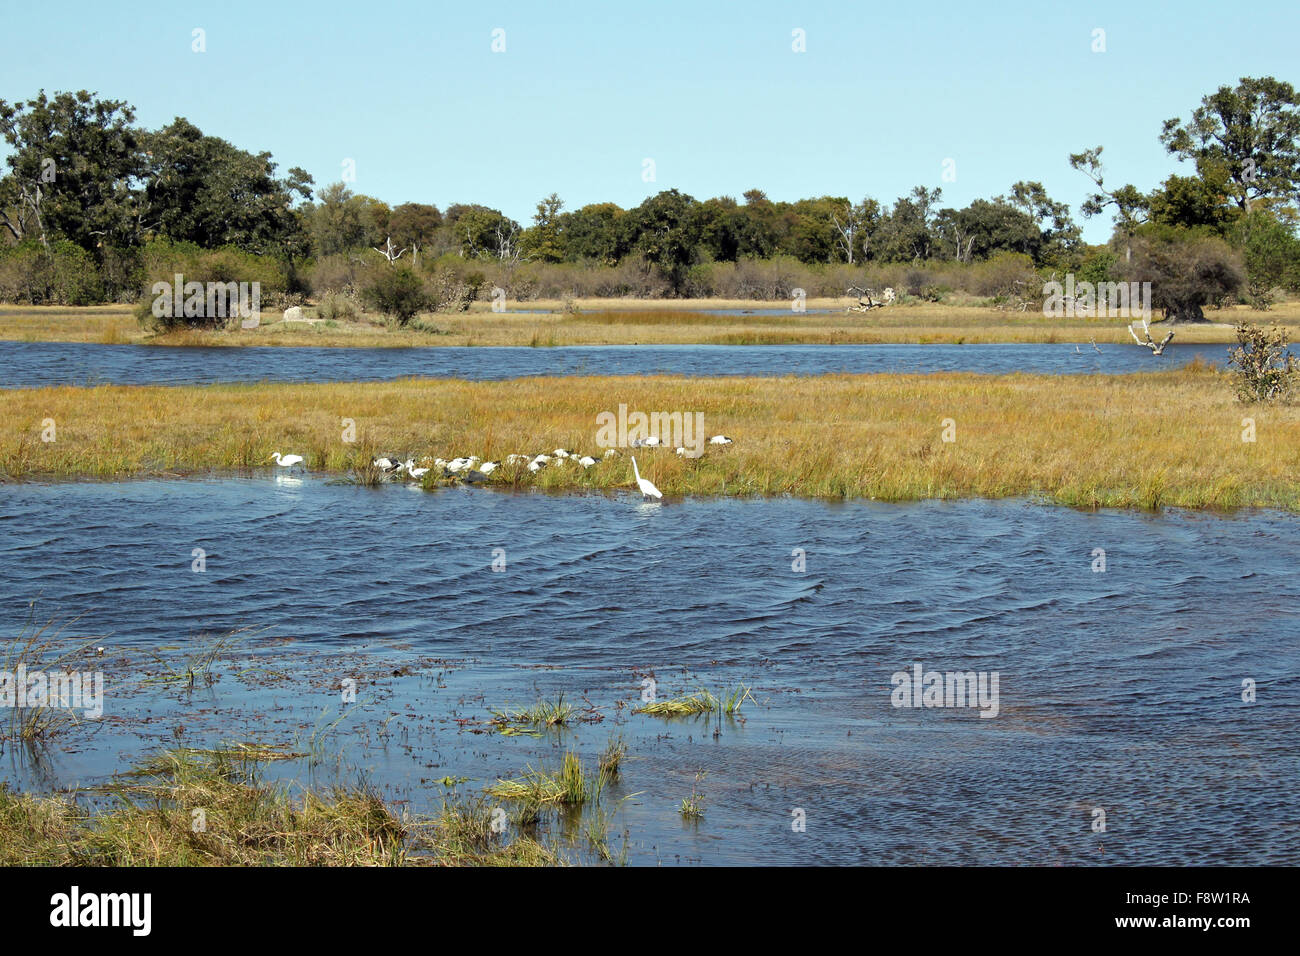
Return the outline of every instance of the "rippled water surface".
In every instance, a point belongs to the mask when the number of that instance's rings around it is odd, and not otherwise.
[[[1199,356],[1205,361],[1226,363],[1226,345],[1171,345],[1160,358],[1141,347],[1108,345],[1098,354],[1090,344],[869,345],[717,346],[698,345],[636,346],[379,348],[245,347],[206,348],[0,341],[0,388],[31,387],[52,384],[185,384],[227,382],[380,381],[414,376],[489,380],[548,375],[608,375],[769,376],[844,373],[968,371],[974,372],[1125,373],[1179,367]]]
[[[611,735],[629,743],[616,833],[626,828],[632,862],[887,863],[1300,863],[1296,730],[1300,709],[1300,522],[1285,514],[1086,513],[1019,502],[832,505],[798,500],[691,500],[650,506],[627,496],[554,496],[473,490],[362,489],[303,478],[0,486],[0,600],[11,632],[33,598],[106,647],[106,726],[36,769],[43,786],[97,779],[184,728],[188,738],[289,740],[338,711],[338,678],[362,668],[362,705],[339,726],[350,773],[361,768],[393,798],[423,809],[441,800],[443,776],[468,776],[467,789],[552,761],[568,746],[593,759]],[[262,681],[230,666],[215,686],[186,696],[150,688],[126,693],[144,652],[165,656],[200,634],[259,626],[244,654],[283,679]],[[984,720],[971,708],[894,708],[890,676],[920,663],[926,669],[999,673],[999,714]],[[633,714],[650,674],[660,696],[749,683],[756,698],[737,721],[668,721]],[[563,692],[600,720],[537,738],[478,733],[493,708]],[[695,785],[706,794],[703,820],[685,823],[676,808]],[[31,786],[34,771],[10,751],[0,773]],[[1242,679],[1256,681],[1258,702],[1242,703]],[[793,809],[805,811],[807,832],[791,830]],[[1106,833],[1092,832],[1095,809],[1105,809]],[[806,572],[792,570],[795,548],[806,552]],[[193,571],[194,549],[203,549],[206,571]],[[1105,549],[1105,572],[1094,572],[1096,548]]]

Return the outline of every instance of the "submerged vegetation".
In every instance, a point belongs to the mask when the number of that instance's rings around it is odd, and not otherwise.
[[[749,688],[742,684],[718,697],[706,689],[692,695],[651,702],[636,709],[635,713],[643,713],[651,716],[664,717],[693,716],[703,714],[720,714],[732,717],[739,712],[745,702],[754,700]]]
[[[0,783],[0,865],[87,866],[252,866],[554,865],[560,861],[553,851],[526,834],[506,840],[491,828],[488,807],[469,798],[445,802],[441,812],[429,820],[396,817],[376,793],[362,785],[293,797],[288,788],[261,780],[259,765],[278,754],[261,749],[234,747],[214,751],[172,750],[109,789],[116,799],[111,807],[93,811],[68,795],[39,796],[16,794]]]
[[[600,377],[479,382],[410,380],[360,384],[263,384],[196,387],[58,387],[0,392],[0,476],[8,480],[82,477],[109,478],[267,468],[273,450],[303,454],[308,472],[342,476],[365,464],[376,447],[414,459],[473,454],[504,463],[488,477],[492,486],[516,489],[614,491],[635,489],[630,456],[624,453],[585,469],[572,462],[532,472],[507,457],[561,447],[582,455],[595,452],[596,415],[625,403],[631,407],[703,413],[706,433],[724,432],[736,440],[691,459],[660,448],[639,452],[640,471],[666,495],[794,496],[902,500],[1032,496],[1078,507],[1278,507],[1300,511],[1300,407],[1281,404],[1252,409],[1254,441],[1243,435],[1242,412],[1227,373],[1195,364],[1180,370],[1119,376],[944,373],[765,378]],[[342,441],[344,418],[357,422],[356,442]],[[46,419],[57,423],[57,442],[41,441]]]

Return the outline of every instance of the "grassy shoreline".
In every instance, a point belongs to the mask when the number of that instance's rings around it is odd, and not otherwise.
[[[425,820],[396,815],[377,793],[363,786],[290,794],[288,787],[263,781],[259,765],[284,758],[273,751],[233,747],[214,750],[172,749],[106,790],[116,799],[111,806],[89,807],[65,795],[40,796],[13,792],[0,782],[0,866],[544,866],[564,863],[554,850],[526,834],[507,841],[492,830],[487,805],[464,796],[446,800],[440,813]],[[202,826],[196,825],[195,807],[203,809]]]
[[[407,380],[385,383],[60,387],[0,392],[0,474],[5,480],[183,475],[215,470],[269,469],[272,451],[302,454],[311,473],[364,476],[374,454],[449,458],[474,454],[486,460],[563,448],[597,457],[596,414],[626,404],[630,410],[701,412],[706,436],[722,432],[736,439],[732,445],[708,446],[700,459],[680,458],[669,449],[636,451],[643,472],[667,495],[781,496],[891,500],[1034,497],[1078,507],[1205,508],[1272,507],[1300,511],[1300,406],[1244,406],[1233,397],[1227,375],[1212,369],[1193,368],[1129,375],[834,375],[814,377],[696,379],[677,377],[532,378],[498,382]],[[504,466],[491,476],[494,486],[556,490],[634,490],[627,450],[586,470],[575,464],[530,473],[524,465]],[[40,440],[45,419],[56,422],[56,442]],[[1255,420],[1255,441],[1241,440],[1246,418]],[[355,421],[355,442],[343,441],[344,420]],[[943,438],[946,418],[955,426],[955,442]]]
[[[767,344],[969,344],[1007,342],[1132,344],[1125,320],[1116,319],[1045,319],[1041,314],[1005,312],[979,305],[906,304],[862,314],[844,312],[843,300],[809,300],[808,308],[835,311],[792,314],[784,302],[712,300],[593,300],[580,302],[581,313],[518,311],[556,307],[556,303],[507,303],[507,313],[492,313],[484,302],[467,314],[428,314],[417,318],[418,328],[390,329],[375,315],[357,321],[288,323],[268,311],[258,329],[157,334],[144,331],[128,306],[62,307],[0,306],[0,340],[222,347],[259,346],[370,347],[461,346],[534,346],[664,344],[762,345]],[[1286,303],[1266,312],[1237,307],[1208,311],[1209,324],[1177,327],[1177,343],[1232,343],[1234,322],[1285,325],[1300,338],[1300,303]],[[754,315],[713,315],[707,309],[749,309]]]

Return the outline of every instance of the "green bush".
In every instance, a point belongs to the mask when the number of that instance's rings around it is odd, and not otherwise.
[[[64,240],[51,243],[48,249],[38,242],[29,240],[4,252],[0,257],[0,300],[37,305],[49,304],[79,306],[97,303],[104,300],[104,285],[99,268],[93,257],[74,243]]]
[[[424,281],[411,267],[398,265],[382,269],[361,290],[361,298],[366,305],[379,311],[401,326],[407,325],[416,314],[432,307],[433,303]]]

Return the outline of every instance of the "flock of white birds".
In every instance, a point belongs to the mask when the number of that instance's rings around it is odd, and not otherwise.
[[[381,470],[387,477],[398,479],[403,473],[412,480],[421,480],[433,469],[438,469],[442,477],[454,477],[469,484],[483,482],[502,465],[503,461],[485,461],[478,456],[457,457],[453,459],[433,458],[431,466],[418,466],[412,457],[403,461],[397,456],[383,456],[374,460],[373,465]],[[510,465],[526,464],[529,471],[534,473],[546,467],[561,467],[574,462],[585,470],[596,465],[602,460],[618,457],[620,453],[614,448],[607,449],[599,459],[586,455],[580,455],[563,448],[556,448],[552,452],[533,455],[513,454],[506,457],[504,463]],[[646,498],[662,499],[662,493],[647,479],[641,477],[635,456],[631,457],[637,487]],[[291,469],[302,464],[304,460],[301,455],[275,452],[270,458],[280,467]],[[632,446],[650,448],[667,447],[658,437],[632,440]],[[712,445],[732,444],[732,439],[722,434],[711,437],[707,442]],[[686,456],[687,448],[679,446],[674,449],[677,455]]]

